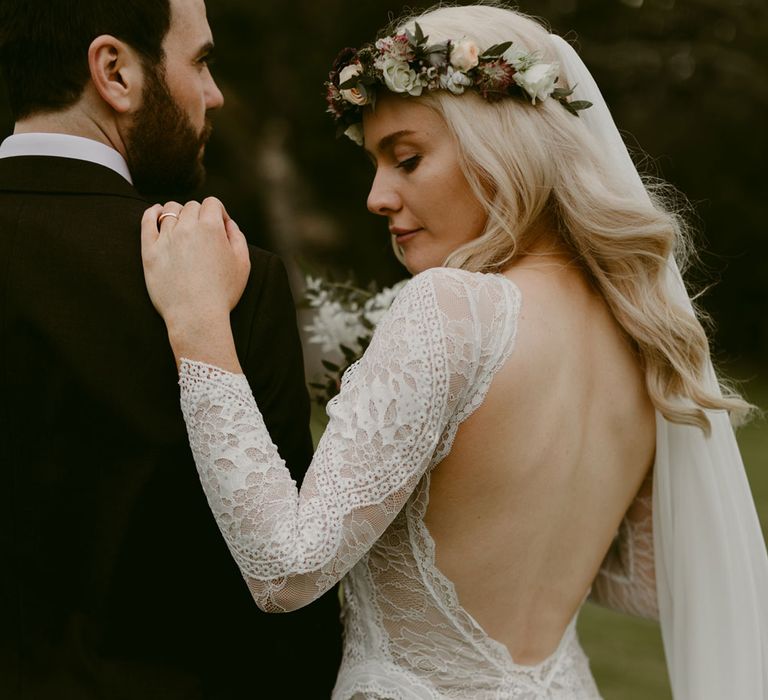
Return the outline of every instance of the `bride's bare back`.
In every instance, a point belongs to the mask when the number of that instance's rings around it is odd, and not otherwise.
[[[655,414],[645,389],[643,373],[635,352],[605,303],[575,265],[568,266],[566,257],[525,257],[504,274],[521,290],[522,304],[514,352],[496,375],[483,404],[460,426],[450,454],[433,472],[426,523],[436,542],[436,565],[455,584],[461,603],[491,637],[505,644],[516,663],[533,664],[549,656],[557,647],[568,624],[583,601],[625,513],[652,464],[655,450]]]

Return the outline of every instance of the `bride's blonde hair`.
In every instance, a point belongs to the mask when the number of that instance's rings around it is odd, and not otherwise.
[[[707,388],[705,374],[708,370],[709,344],[700,320],[672,300],[665,282],[670,254],[675,256],[682,267],[687,257],[689,241],[683,221],[666,202],[662,183],[645,183],[650,199],[640,198],[625,189],[584,124],[551,98],[533,106],[521,99],[505,99],[491,104],[470,91],[459,98],[444,91],[434,91],[418,99],[441,114],[456,140],[463,171],[478,200],[485,206],[489,219],[482,235],[450,254],[444,265],[484,272],[499,271],[538,242],[543,222],[558,230],[563,245],[568,248],[606,300],[615,318],[634,342],[644,367],[648,393],[655,407],[671,422],[694,425],[709,432],[709,421],[703,408],[728,410],[736,421],[745,417],[752,407],[726,386],[721,395]],[[401,28],[417,21],[431,43],[465,37],[476,42],[480,49],[511,40],[517,49],[539,52],[545,61],[558,61],[548,31],[536,21],[508,8],[487,4],[473,6],[441,7],[397,23]]]

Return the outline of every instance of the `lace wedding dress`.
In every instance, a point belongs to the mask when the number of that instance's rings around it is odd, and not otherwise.
[[[310,603],[343,577],[345,650],[333,698],[369,698],[402,700],[446,698],[501,699],[555,698],[586,700],[600,698],[576,635],[574,617],[554,654],[535,666],[516,665],[505,646],[489,637],[459,602],[453,584],[435,566],[434,543],[423,521],[429,500],[430,472],[449,452],[459,425],[482,403],[496,371],[512,353],[521,299],[517,286],[502,276],[439,268],[418,275],[405,286],[377,330],[365,356],[345,373],[339,395],[328,404],[329,423],[300,491],[296,487],[268,435],[245,377],[183,359],[180,370],[181,400],[194,456],[210,507],[260,609],[273,612],[288,611]],[[614,607],[653,616],[656,602],[652,573],[653,553],[649,530],[625,534],[614,562],[627,561],[631,569],[605,565],[592,593]]]

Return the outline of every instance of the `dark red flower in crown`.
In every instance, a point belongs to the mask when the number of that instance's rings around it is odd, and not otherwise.
[[[350,47],[346,47],[339,52],[332,65],[332,68],[329,74],[329,79],[337,88],[339,84],[338,79],[340,71],[347,65],[353,62],[359,50]]]
[[[477,68],[474,86],[485,100],[496,101],[510,94],[511,90],[520,89],[517,85],[514,78],[516,71],[515,67],[503,59],[497,59],[483,64]]]

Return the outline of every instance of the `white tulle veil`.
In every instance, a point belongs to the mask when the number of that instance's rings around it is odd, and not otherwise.
[[[657,448],[654,479],[653,516],[656,574],[662,635],[674,700],[765,700],[768,696],[768,557],[745,471],[728,416],[722,411],[709,411],[712,432],[709,438],[698,428],[670,423],[657,413]],[[624,179],[628,189],[646,198],[646,190],[596,83],[571,45],[556,35],[551,35],[561,65],[561,74],[575,90],[574,99],[591,101],[594,106],[579,115]],[[676,263],[671,258],[666,282],[673,297],[694,312]],[[717,380],[710,363],[710,389],[718,390]]]

